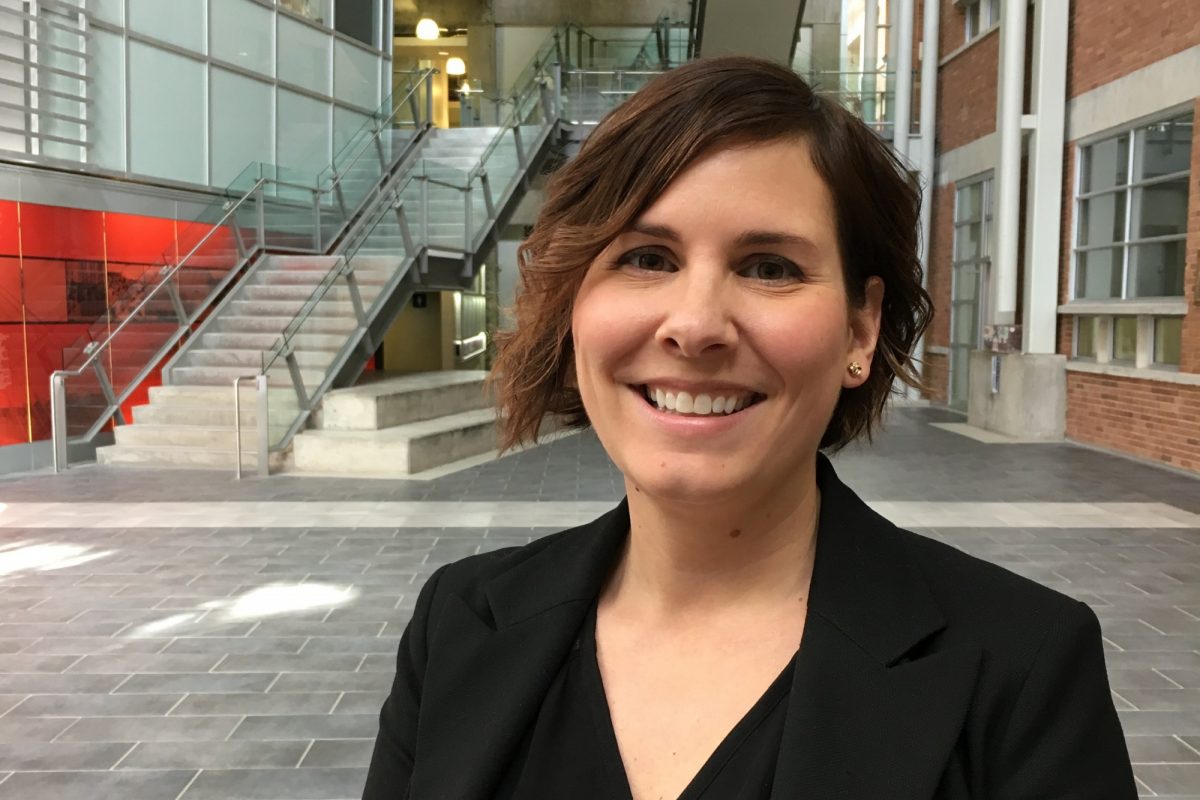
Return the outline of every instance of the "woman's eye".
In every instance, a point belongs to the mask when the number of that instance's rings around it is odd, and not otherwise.
[[[768,282],[776,282],[796,280],[802,279],[803,275],[799,267],[789,261],[771,260],[763,260],[755,262],[740,270],[739,274],[748,277]]]
[[[625,254],[618,260],[618,265],[629,265],[641,270],[652,271],[665,271],[673,268],[666,255],[658,251],[650,250],[636,250]]]

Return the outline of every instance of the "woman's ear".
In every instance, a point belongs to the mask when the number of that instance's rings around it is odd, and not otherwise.
[[[881,326],[882,308],[884,293],[884,282],[879,276],[873,276],[867,279],[864,290],[864,301],[859,307],[851,309],[850,315],[849,346],[847,356],[847,369],[843,377],[843,388],[856,388],[868,380]],[[858,370],[853,369],[854,364],[860,366]]]

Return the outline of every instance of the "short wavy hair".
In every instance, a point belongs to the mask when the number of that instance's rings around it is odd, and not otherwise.
[[[646,211],[682,171],[716,149],[800,138],[807,142],[816,169],[830,189],[848,300],[855,308],[864,304],[866,279],[877,275],[884,284],[881,329],[868,380],[858,388],[842,391],[819,447],[835,451],[862,435],[869,439],[896,381],[919,388],[922,384],[911,351],[931,319],[931,301],[924,287],[918,254],[920,190],[916,179],[875,132],[835,102],[819,95],[798,75],[769,61],[730,56],[697,60],[657,77],[603,119],[576,155],[550,177],[546,200],[531,232],[518,251],[520,275],[512,329],[498,333],[491,383],[500,411],[501,449],[536,440],[544,418],[551,413],[573,428],[590,425],[575,383],[571,325],[574,300],[586,272],[595,258]]]

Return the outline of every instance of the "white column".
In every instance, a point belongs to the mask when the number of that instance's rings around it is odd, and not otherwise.
[[[1018,254],[1020,246],[1018,235],[1020,218],[1020,179],[1026,16],[1026,0],[1017,0],[1003,3],[1000,37],[1001,53],[998,74],[999,89],[997,123],[999,146],[999,159],[995,182],[996,190],[996,204],[994,215],[996,226],[996,249],[992,265],[992,276],[994,305],[992,320],[995,324],[1008,325],[1015,323]]]
[[[865,7],[862,40],[862,71],[863,119],[869,124],[874,123],[876,115],[876,72],[878,60],[877,48],[878,34],[878,0],[865,0]]]
[[[920,150],[919,163],[922,192],[920,215],[920,258],[923,269],[922,286],[928,288],[930,264],[929,254],[932,231],[932,218],[931,207],[936,178],[935,144],[936,140],[936,111],[939,47],[939,0],[924,0],[921,60]],[[917,343],[914,353],[915,359],[919,362],[924,359],[924,336]]]
[[[1027,227],[1029,238],[1025,268],[1022,345],[1023,352],[1051,354],[1057,350],[1056,331],[1059,279],[1061,259],[1061,209],[1063,189],[1063,167],[1069,10],[1067,3],[1039,2],[1035,4],[1032,100],[1036,123],[1030,145]]]
[[[913,13],[914,9],[913,0],[893,0],[896,7],[896,15],[895,19],[897,30],[895,60],[895,92],[893,142],[894,149],[907,160],[908,150],[909,130],[911,123],[913,31],[914,27]]]

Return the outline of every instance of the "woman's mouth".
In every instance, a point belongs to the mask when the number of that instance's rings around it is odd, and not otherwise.
[[[765,399],[764,395],[752,392],[693,393],[657,388],[648,384],[634,387],[640,392],[644,400],[658,410],[685,416],[706,416],[734,414]]]

